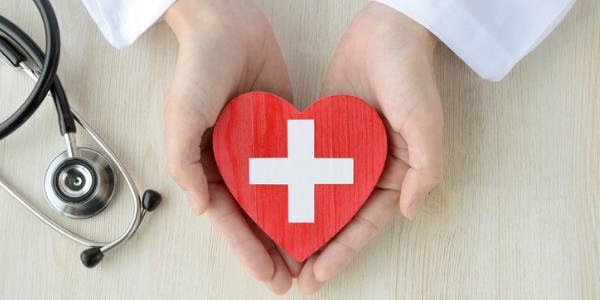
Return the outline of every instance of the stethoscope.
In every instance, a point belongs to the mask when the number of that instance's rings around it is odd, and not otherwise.
[[[22,70],[36,82],[35,87],[23,105],[12,115],[0,125],[0,140],[11,134],[30,118],[50,92],[54,100],[58,114],[61,134],[65,140],[68,149],[52,160],[44,176],[44,189],[49,205],[61,214],[71,218],[80,219],[90,218],[101,212],[110,204],[117,189],[117,171],[121,174],[134,202],[134,210],[132,219],[127,229],[121,236],[110,242],[98,242],[87,239],[68,230],[54,221],[32,205],[0,179],[0,186],[39,219],[64,236],[89,248],[81,253],[81,260],[85,266],[90,268],[96,266],[107,253],[131,238],[140,227],[147,213],[155,209],[161,203],[161,194],[147,189],[141,198],[135,185],[125,169],[106,144],[93,129],[69,104],[63,88],[56,73],[58,65],[60,48],[60,37],[57,19],[48,0],[33,0],[41,14],[45,28],[46,50],[45,55],[36,43],[18,27],[0,15],[0,31],[4,36],[0,35],[0,51],[14,68]],[[76,129],[75,120],[86,131],[102,150],[104,154],[88,148],[78,148],[75,137]],[[27,56],[33,60],[38,71],[31,68],[27,63]]]

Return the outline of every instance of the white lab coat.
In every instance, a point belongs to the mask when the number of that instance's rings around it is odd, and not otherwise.
[[[558,24],[576,1],[574,0],[375,0],[398,10],[430,30],[468,65],[483,78],[495,81],[500,80],[512,69],[514,65],[535,48]],[[175,0],[82,0],[103,34],[111,44],[118,48],[126,46],[134,42],[136,38],[156,22]]]

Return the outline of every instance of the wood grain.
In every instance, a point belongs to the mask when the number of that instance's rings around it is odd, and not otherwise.
[[[252,92],[241,95],[225,106],[214,127],[213,138],[214,156],[224,181],[234,197],[251,219],[284,250],[298,261],[303,261],[322,247],[349,222],[371,194],[381,174],[387,155],[387,138],[383,122],[375,110],[366,102],[356,97],[345,95],[335,95],[322,98],[301,112],[288,102],[274,95],[260,92]],[[352,159],[349,177],[354,179],[344,184],[320,184],[298,187],[297,182],[306,178],[298,178],[296,173],[308,173],[313,178],[322,175],[310,167],[311,162],[303,159],[287,166],[286,170],[298,170],[291,175],[295,180],[286,181],[287,184],[256,184],[252,182],[251,159],[262,158],[277,158],[289,160],[291,151],[299,151],[290,146],[290,131],[288,125],[290,120],[311,120],[313,124],[313,141],[302,140],[301,144],[312,144],[311,157],[321,159],[335,158]],[[313,189],[313,219],[309,222],[291,222],[291,191],[298,188]],[[271,166],[267,172],[277,172],[278,166]],[[277,180],[281,180],[286,174],[281,174]],[[335,170],[322,170],[324,174]],[[302,197],[301,201],[306,202],[309,198]]]
[[[600,299],[600,1],[579,0],[560,26],[500,83],[484,82],[442,45],[435,52],[435,69],[445,113],[444,164],[443,182],[431,194],[417,220],[408,222],[399,213],[347,268],[320,291],[313,299],[441,299]],[[83,268],[77,259],[82,248],[45,228],[5,193],[0,191],[0,229],[0,299],[232,299],[278,299],[242,268],[206,218],[192,216],[183,194],[167,176],[162,135],[162,102],[174,69],[177,50],[176,38],[164,23],[157,24],[130,47],[116,51],[102,37],[79,0],[53,1],[63,33],[60,74],[71,101],[123,159],[140,188],[153,188],[163,193],[165,200],[136,238],[109,256],[94,271]],[[257,0],[272,23],[291,73],[297,107],[302,109],[318,98],[326,68],[350,19],[367,1],[283,1]],[[115,237],[126,225],[130,207],[126,201],[117,201],[101,216],[88,222],[62,220],[45,205],[41,183],[47,163],[65,148],[58,134],[53,108],[48,101],[25,126],[9,138],[0,142],[0,175],[41,208],[71,228],[101,239]],[[11,113],[33,85],[24,74],[18,76],[0,64],[0,119]],[[16,22],[43,45],[43,30],[31,1],[0,1],[0,13]],[[285,298],[306,299],[295,286]],[[82,136],[82,145],[90,142]]]

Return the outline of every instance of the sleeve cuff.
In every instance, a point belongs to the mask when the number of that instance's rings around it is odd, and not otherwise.
[[[560,22],[575,2],[571,0],[524,1],[518,0],[495,0],[483,3],[476,1],[452,0],[375,0],[401,12],[419,23],[433,33],[470,67],[483,78],[493,81],[499,81],[526,55],[534,49]]]
[[[85,6],[102,33],[112,46],[118,48],[122,48],[131,44],[160,18],[164,13],[176,0],[82,0]]]

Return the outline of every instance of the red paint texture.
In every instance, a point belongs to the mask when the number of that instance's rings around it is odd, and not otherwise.
[[[372,191],[380,176],[384,166],[387,152],[387,139],[383,123],[375,110],[367,103],[356,97],[344,95],[337,95],[326,97],[314,103],[303,112],[298,111],[293,105],[274,95],[260,92],[251,92],[240,96],[229,103],[222,111],[215,125],[213,133],[213,147],[218,167],[227,186],[241,207],[256,224],[283,249],[298,261],[303,261],[324,245],[350,221],[364,203]],[[315,185],[315,222],[310,224],[288,223],[287,185],[249,185],[249,158],[260,158],[287,157],[287,122],[291,119],[312,119],[315,123],[315,158],[354,158],[354,184],[336,185]]]

